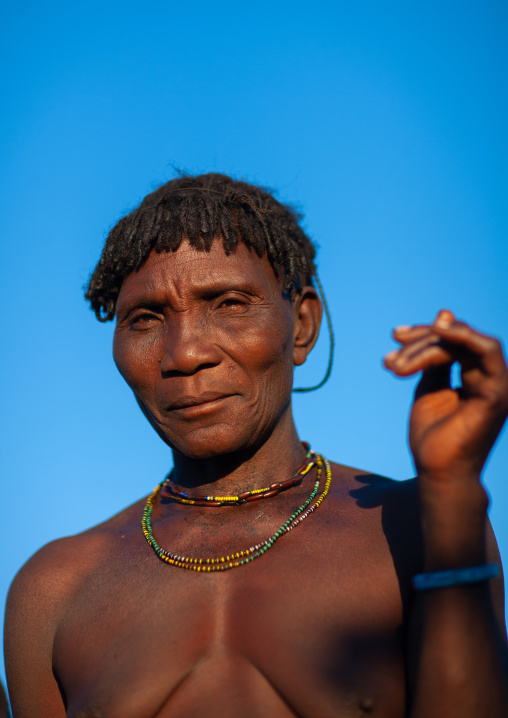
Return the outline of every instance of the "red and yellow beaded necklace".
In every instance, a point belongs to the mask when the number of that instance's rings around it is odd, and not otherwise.
[[[267,487],[245,491],[235,496],[217,496],[197,495],[193,496],[177,489],[169,474],[162,484],[161,497],[173,500],[183,504],[202,506],[217,507],[227,505],[239,505],[257,500],[270,498],[280,493],[300,484],[304,476],[316,465],[315,454],[307,443],[302,442],[306,451],[306,458],[304,462],[290,479],[279,483],[274,483]]]
[[[288,482],[298,478],[298,484],[315,464],[317,468],[316,481],[308,498],[273,535],[264,541],[248,548],[225,556],[209,558],[198,558],[179,555],[161,548],[153,535],[151,519],[154,504],[159,493],[166,482],[167,478],[157,486],[148,498],[142,516],[142,530],[147,541],[159,558],[166,563],[177,567],[200,572],[213,572],[226,570],[244,565],[263,555],[267,551],[284,535],[293,529],[318,508],[328,493],[331,481],[331,468],[329,463],[322,455],[312,453],[309,447],[306,462]],[[175,498],[171,492],[167,496],[183,503],[204,506],[217,506],[247,502],[247,497],[242,501],[241,494],[235,497],[202,497],[189,498],[180,497]],[[285,488],[256,490],[267,498],[273,496],[290,487],[288,484]],[[325,487],[314,503],[312,502],[318,494],[323,465],[325,469]],[[254,490],[249,492],[249,496],[257,496]],[[278,487],[288,483],[283,481]]]

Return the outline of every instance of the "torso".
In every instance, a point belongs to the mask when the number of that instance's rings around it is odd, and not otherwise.
[[[168,566],[157,558],[143,537],[139,524],[144,501],[132,506],[112,520],[81,535],[67,539],[75,573],[66,590],[54,642],[53,659],[55,673],[66,697],[68,718],[125,718],[228,717],[313,718],[371,716],[402,718],[406,713],[405,632],[411,575],[420,569],[420,544],[415,483],[398,483],[335,465],[331,492],[318,510],[252,564],[221,573],[204,574]],[[235,508],[201,509],[182,507],[154,511],[154,532],[161,545],[189,555],[217,555],[246,547],[272,533],[309,492],[310,483],[272,499]]]

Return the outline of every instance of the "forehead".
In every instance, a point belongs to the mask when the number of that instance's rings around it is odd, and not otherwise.
[[[220,240],[215,240],[209,251],[198,250],[185,240],[176,252],[157,252],[153,250],[146,261],[139,270],[131,273],[123,282],[118,299],[118,305],[128,296],[152,296],[175,290],[178,294],[204,291],[212,289],[242,288],[255,293],[282,296],[282,277],[277,278],[266,256],[260,257],[241,243],[234,252],[227,255]]]

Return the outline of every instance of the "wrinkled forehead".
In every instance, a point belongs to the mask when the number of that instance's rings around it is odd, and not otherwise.
[[[162,294],[167,291],[173,291],[177,293],[225,291],[229,289],[237,289],[269,298],[284,297],[282,272],[277,276],[266,255],[261,257],[244,245],[240,243],[234,252],[226,253],[221,241],[214,241],[208,251],[195,248],[186,239],[175,252],[159,252],[153,250],[144,264],[125,278],[120,291],[117,306],[122,304],[126,296],[134,294],[152,296]]]

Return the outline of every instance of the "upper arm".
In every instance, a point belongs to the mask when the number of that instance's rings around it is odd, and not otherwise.
[[[62,602],[62,588],[58,581],[54,581],[54,569],[55,558],[50,547],[45,547],[22,568],[13,581],[8,595],[5,622],[5,655],[7,680],[13,714],[13,718],[65,718],[66,710],[52,667],[53,642]]]

